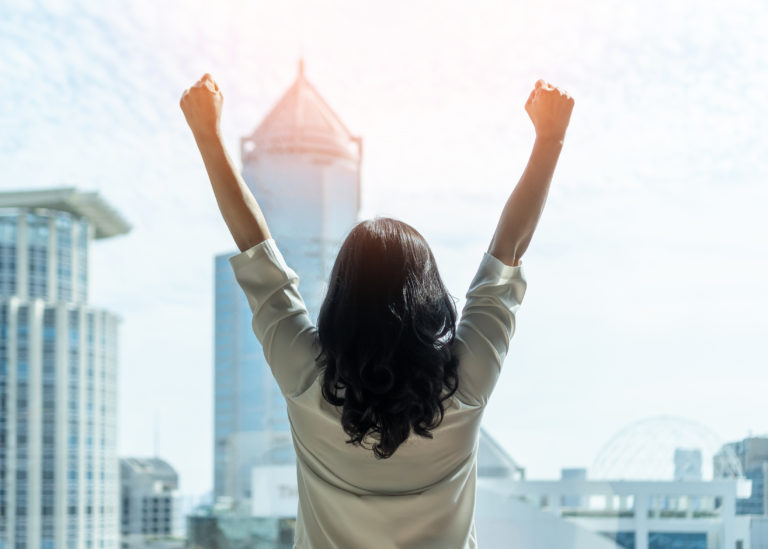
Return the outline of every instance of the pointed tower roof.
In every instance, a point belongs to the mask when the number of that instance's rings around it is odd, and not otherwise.
[[[360,160],[360,139],[352,134],[304,75],[304,63],[300,60],[296,79],[251,135],[243,139],[243,160],[252,151],[258,153],[286,154],[307,152],[324,154],[356,161]]]

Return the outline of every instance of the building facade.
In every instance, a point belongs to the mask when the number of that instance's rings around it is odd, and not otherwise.
[[[88,304],[88,290],[91,241],[127,233],[130,226],[96,194],[64,189],[0,193],[0,549],[118,548],[118,479],[116,447],[117,316]]]
[[[306,78],[301,63],[296,80],[252,134],[241,141],[243,177],[258,200],[268,222],[272,234],[287,262],[299,275],[301,292],[311,316],[316,319],[336,254],[345,236],[357,221],[360,199],[361,140],[353,136]],[[252,490],[252,471],[254,467],[293,467],[295,460],[284,401],[264,359],[263,352],[250,327],[251,314],[246,299],[235,281],[228,259],[233,252],[215,257],[215,328],[214,493],[217,498],[227,498],[249,510],[254,499],[267,497],[270,487],[257,485],[264,492],[257,497]]]
[[[540,481],[524,480],[515,482],[497,481],[491,484],[480,478],[478,484],[478,505],[484,502],[485,492],[491,491],[512,500],[521,501],[541,511],[573,524],[584,530],[598,534],[622,549],[750,549],[750,519],[736,515],[736,501],[744,484],[744,479],[722,479],[707,481],[622,481],[566,480]],[[561,547],[566,545],[555,544],[551,547]],[[582,547],[572,543],[569,547]]]
[[[179,509],[177,503],[178,475],[171,465],[159,458],[120,458],[120,497],[121,549],[142,549],[152,542],[157,542],[163,538],[169,538],[173,535]]]
[[[501,547],[592,549],[602,548],[625,549],[764,549],[768,544],[760,537],[768,530],[761,518],[741,516],[737,513],[738,502],[751,493],[752,483],[742,472],[742,464],[733,450],[711,435],[709,429],[695,422],[664,416],[635,422],[624,428],[603,447],[592,469],[563,469],[560,480],[533,480],[508,476],[489,478],[479,474],[477,486],[476,521],[480,546],[495,547],[491,540],[502,539]],[[705,454],[710,462],[714,455],[713,473],[704,474]],[[749,456],[759,456],[758,446],[752,446]],[[607,471],[615,477],[611,478],[601,476]]]
[[[766,489],[766,481],[768,481],[768,437],[749,437],[743,440],[726,444],[720,452],[714,458],[716,475],[725,476],[721,462],[723,455],[729,453],[736,456],[741,464],[745,477],[751,481],[751,494],[747,497],[738,499],[736,503],[737,515],[768,516],[768,489]]]

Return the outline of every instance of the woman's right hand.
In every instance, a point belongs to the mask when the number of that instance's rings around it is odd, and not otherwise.
[[[555,87],[541,79],[536,82],[536,84],[526,103],[525,108],[535,127],[537,139],[553,139],[563,141],[574,104],[574,100],[565,90]]]
[[[211,75],[206,73],[198,82],[184,92],[180,100],[180,105],[190,129],[197,140],[218,136],[220,132],[220,121],[223,98],[221,91]]]

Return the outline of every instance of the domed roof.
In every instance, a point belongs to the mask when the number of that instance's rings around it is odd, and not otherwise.
[[[733,452],[723,445],[718,436],[708,428],[696,422],[680,418],[667,416],[658,416],[638,421],[627,426],[612,437],[602,448],[590,469],[589,476],[595,480],[632,480],[669,481],[675,478],[675,466],[676,452],[684,454],[699,451],[699,455],[702,480],[710,480],[714,477],[713,460],[716,454],[720,462],[721,474],[732,477],[742,476],[741,465]]]
[[[360,138],[353,136],[343,123],[304,75],[303,62],[300,60],[297,78],[252,134],[243,140],[243,161],[252,153],[292,154],[299,153],[318,153],[356,161],[360,159]]]

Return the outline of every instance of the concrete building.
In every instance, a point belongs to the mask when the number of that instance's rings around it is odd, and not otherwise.
[[[675,448],[674,460],[675,468],[674,479],[678,481],[698,481],[702,480],[702,454],[701,450],[696,448],[691,449]]]
[[[120,487],[121,549],[141,549],[152,543],[158,543],[164,538],[169,538],[173,536],[179,510],[177,504],[178,474],[167,462],[158,458],[120,458]]]
[[[742,478],[710,480],[673,480],[670,467],[670,480],[635,480],[628,478],[609,480],[588,480],[587,469],[563,469],[560,480],[529,480],[518,474],[478,475],[476,514],[478,539],[482,547],[525,547],[529,549],[620,549],[749,549],[752,538],[750,521],[745,517],[738,517],[735,512],[737,498],[749,490],[749,482]],[[695,477],[701,475],[696,466],[701,460],[701,452],[696,448],[675,452],[673,442],[661,449],[673,465],[678,463],[678,471]],[[672,422],[675,431],[685,434],[686,422]],[[609,445],[610,455],[624,455],[623,451],[617,452]],[[638,426],[644,434],[648,424],[644,422]],[[670,428],[668,421],[653,425]],[[483,438],[490,439],[484,432],[480,448],[483,452]],[[631,472],[639,470],[631,463]],[[605,463],[598,455],[597,464]]]
[[[361,139],[354,137],[306,78],[300,62],[297,78],[252,134],[241,140],[243,176],[264,212],[272,234],[288,263],[301,276],[300,289],[311,316],[316,317],[323,298],[326,283],[340,244],[357,220],[360,198]],[[258,498],[252,491],[253,467],[294,469],[295,460],[284,401],[265,361],[261,347],[250,329],[250,311],[241,290],[236,284],[228,260],[232,252],[215,257],[215,300],[214,493],[217,498],[230,497],[235,508],[249,509],[253,500],[263,501],[271,489],[267,484],[257,482]]]
[[[757,516],[768,516],[768,489],[766,489],[766,481],[768,481],[768,437],[749,437],[743,440],[726,444],[714,457],[716,476],[728,477],[727,470],[723,465],[723,460],[731,455],[735,455],[741,464],[745,477],[752,481],[752,490],[748,497],[737,500],[736,509],[738,514]]]
[[[735,502],[743,486],[743,479],[724,479],[709,481],[592,481],[588,480],[520,481],[498,481],[487,483],[479,478],[479,490],[496,494],[501,501],[514,500],[523,502],[555,517],[569,522],[584,530],[599,534],[624,549],[662,549],[674,547],[689,549],[748,549],[750,545],[750,520],[746,517],[738,517],[735,512]],[[570,544],[554,544],[541,547],[582,547]],[[481,496],[478,492],[479,507],[488,496]],[[581,501],[579,506],[565,505],[575,501]]]
[[[611,546],[632,549],[733,549],[764,548],[760,538],[765,524],[737,514],[737,502],[751,493],[751,481],[743,476],[741,466],[735,454],[728,449],[715,453],[722,445],[708,428],[692,421],[668,417],[658,417],[639,421],[624,428],[603,447],[588,475],[585,469],[564,469],[561,480],[538,480],[478,477],[477,518],[479,538],[483,544],[488,533],[505,540],[506,546],[582,549]],[[705,454],[708,460],[715,456],[716,462],[707,475],[702,473]],[[727,478],[713,478],[713,472],[728,471]],[[587,536],[585,532],[600,538],[600,543]],[[602,477],[607,472],[614,478]],[[548,514],[545,520],[539,513]]]
[[[714,457],[714,468],[716,476],[727,478],[731,476],[728,464],[729,460],[735,456],[743,470],[745,478],[751,482],[751,490],[736,501],[736,514],[749,517],[750,524],[751,549],[768,549],[768,488],[766,484],[768,480],[768,436],[755,437],[751,436],[740,441],[725,444]]]
[[[768,549],[768,516],[764,516],[760,517],[751,517],[750,522],[750,530],[751,544],[750,549]]]
[[[565,468],[561,470],[561,480],[568,481],[583,481],[587,480],[587,468]],[[578,495],[563,496],[562,505],[566,507],[582,507],[585,503],[585,497]]]
[[[91,241],[127,233],[131,229],[124,219],[95,193],[83,193],[69,187],[59,189],[0,193],[0,548],[48,549],[97,547],[118,548],[118,477],[116,447],[117,316],[107,311],[90,306],[88,292]]]

